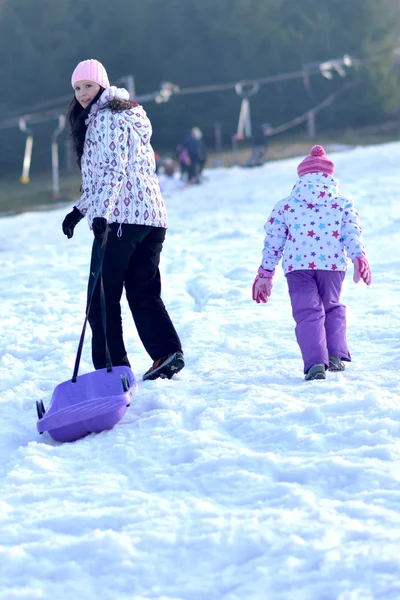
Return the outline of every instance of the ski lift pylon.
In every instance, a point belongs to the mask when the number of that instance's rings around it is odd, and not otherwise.
[[[242,140],[246,137],[251,137],[252,133],[250,103],[249,98],[259,92],[260,86],[258,82],[254,82],[247,84],[244,82],[239,82],[235,84],[235,91],[238,96],[242,98],[237,130],[235,137],[238,140]]]

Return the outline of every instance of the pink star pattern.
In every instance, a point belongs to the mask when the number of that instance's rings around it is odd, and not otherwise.
[[[289,196],[276,204],[265,225],[266,235],[264,243],[262,266],[268,270],[273,270],[283,257],[283,268],[285,273],[303,269],[338,270],[346,271],[348,258],[352,259],[363,252],[364,248],[358,215],[352,202],[341,195],[337,180],[332,176],[325,173],[308,174],[297,180]]]

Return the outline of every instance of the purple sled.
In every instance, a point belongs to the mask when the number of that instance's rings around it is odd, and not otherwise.
[[[118,366],[107,372],[106,368],[78,376],[75,383],[69,380],[57,385],[53,392],[49,408],[45,410],[42,401],[37,402],[38,419],[37,424],[37,429],[40,434],[48,432],[54,440],[61,442],[73,442],[91,433],[98,433],[104,430],[112,429],[116,423],[120,421],[125,414],[137,386],[135,376],[129,367]]]

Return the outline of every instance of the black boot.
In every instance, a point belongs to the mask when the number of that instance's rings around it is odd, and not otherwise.
[[[308,370],[305,376],[305,380],[309,381],[310,380],[315,380],[326,379],[325,366],[324,364],[315,364]]]
[[[337,356],[332,355],[330,356],[329,357],[329,365],[328,370],[331,371],[341,371],[345,370],[345,364],[341,359],[341,358]]]
[[[161,358],[155,361],[152,366],[143,376],[143,380],[153,380],[159,378],[164,378],[171,379],[174,374],[177,373],[185,366],[183,353],[179,351],[174,353],[167,356]]]

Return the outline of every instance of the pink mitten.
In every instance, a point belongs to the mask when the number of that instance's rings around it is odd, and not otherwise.
[[[273,277],[276,270],[269,271],[260,266],[252,287],[252,299],[258,303],[262,302],[267,304],[268,298],[271,294],[272,289],[273,285]]]
[[[370,267],[368,261],[364,255],[359,255],[361,256],[357,256],[353,259],[354,269],[353,282],[358,283],[362,279],[368,286],[371,284],[372,278]]]

